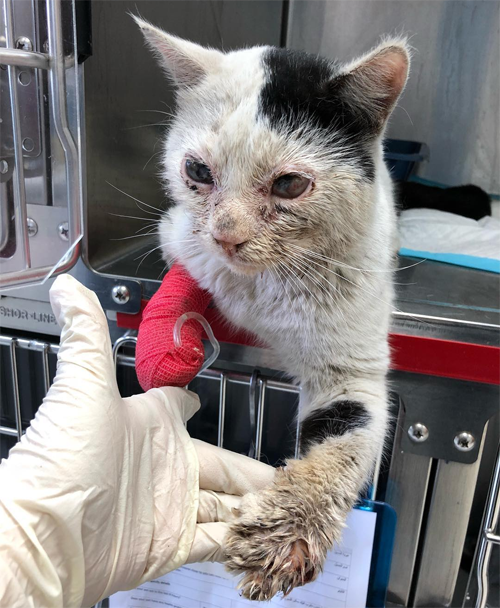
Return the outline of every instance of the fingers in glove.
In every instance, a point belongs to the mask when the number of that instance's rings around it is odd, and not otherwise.
[[[234,510],[238,509],[241,498],[238,496],[230,495],[209,490],[200,490],[199,497],[199,504],[197,518],[197,523],[220,522],[230,522],[234,520],[236,516]]]
[[[62,371],[60,363],[64,362],[64,372],[78,380],[90,380],[94,383],[100,380],[99,384],[111,386],[116,385],[112,357],[112,350],[107,321],[103,310],[95,293],[87,289],[73,277],[66,274],[58,277],[50,289],[50,302],[55,315],[62,329],[61,338],[61,345],[58,356],[58,372],[56,380],[60,378]]]
[[[224,540],[229,530],[229,524],[225,523],[201,523],[196,526],[195,536],[188,559],[186,563],[192,563],[209,561],[212,562],[219,562],[223,561],[223,546]]]
[[[193,443],[197,452],[199,463],[200,488],[217,492],[241,496],[249,492],[255,492],[268,486],[273,482],[275,471],[273,467],[239,454],[225,450],[204,442],[194,439]]]

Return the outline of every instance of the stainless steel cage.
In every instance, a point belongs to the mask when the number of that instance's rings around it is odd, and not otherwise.
[[[18,286],[40,281],[75,264],[70,272],[97,294],[107,315],[115,349],[118,382],[123,395],[140,391],[134,371],[134,337],[116,324],[117,313],[135,314],[156,290],[164,264],[157,250],[148,255],[153,235],[142,236],[143,220],[151,221],[151,205],[161,213],[165,201],[155,178],[154,148],[162,136],[163,121],[147,119],[143,112],[165,113],[165,104],[174,103],[173,91],[161,78],[127,12],[137,10],[135,0],[93,2],[91,17],[83,11],[91,3],[83,0],[1,0],[0,42],[0,289],[16,286],[0,296],[0,392],[0,452],[4,457],[30,423],[55,374],[58,327],[50,308],[48,290],[52,281],[26,288]],[[391,447],[378,464],[371,497],[387,501],[398,513],[398,522],[387,602],[399,606],[500,605],[494,562],[498,562],[498,445],[499,441],[498,386],[488,378],[466,378],[421,370],[391,372],[395,424],[387,444]],[[202,408],[189,424],[191,435],[275,464],[298,453],[296,414],[300,389],[284,381],[280,372],[269,367],[264,350],[225,344],[215,365],[190,385],[201,396]],[[464,347],[498,349],[500,323],[499,284],[487,273],[429,262],[398,273],[397,298],[392,323],[393,333]],[[174,33],[213,46],[234,47],[259,44],[286,45],[291,6],[287,0],[141,1],[141,14]],[[415,431],[427,427],[427,441],[415,442]],[[415,263],[402,259],[401,267]]]
[[[266,456],[263,447],[263,434],[269,430],[266,426],[266,409],[271,403],[274,395],[283,394],[292,398],[287,404],[292,444],[281,453],[277,460],[298,454],[298,425],[294,423],[293,407],[300,392],[300,387],[255,370],[237,371],[227,368],[222,361],[218,361],[215,368],[204,371],[190,387],[198,391],[201,397],[211,392],[213,396],[216,432],[207,438],[217,445],[226,447],[230,442],[231,432],[235,429],[228,429],[226,415],[231,403],[229,396],[232,387],[243,387],[248,400],[248,407],[250,432],[245,439],[248,443],[244,451],[259,460]],[[0,353],[2,357],[2,384],[4,388],[8,385],[11,395],[3,394],[3,401],[9,400],[10,410],[1,412],[0,441],[3,437],[2,456],[6,455],[8,450],[22,435],[35,411],[27,412],[21,393],[26,386],[28,376],[38,387],[36,396],[32,391],[29,397],[40,403],[54,376],[58,344],[38,339],[0,335]],[[462,595],[464,605],[484,608],[487,604],[490,572],[494,572],[490,563],[492,548],[500,540],[496,530],[500,508],[500,458],[497,452],[490,488],[477,543],[474,565],[470,567],[466,592]],[[114,353],[120,388],[126,393],[135,389],[137,385],[127,386],[119,374],[126,371],[135,382],[134,357],[135,335],[125,335],[115,342]],[[382,490],[375,481],[374,498],[384,496],[390,502],[395,490],[388,487],[395,483],[403,463],[398,460],[400,429],[399,423],[395,435],[390,468],[388,474],[386,461]],[[417,547],[411,538],[403,534],[403,538],[398,541],[395,548],[397,557],[403,555],[408,542],[416,553],[419,549],[420,571],[425,569],[424,559],[425,547]],[[434,471],[433,501],[439,501],[438,473]],[[412,602],[403,605],[427,606],[432,604],[420,602],[414,591]],[[410,473],[417,487],[420,482],[414,465]],[[391,579],[393,597],[401,581]],[[407,507],[399,510],[398,516],[404,518],[410,514]],[[20,366],[19,356],[31,354],[31,362],[23,361]],[[412,584],[418,588],[419,578],[418,571],[414,573]],[[207,437],[195,427],[193,431],[203,438]],[[397,571],[401,564],[394,563],[393,571]],[[426,525],[432,527],[437,523],[429,520]],[[455,542],[455,550],[461,552],[461,547]],[[432,605],[459,605],[455,604],[434,603]],[[237,406],[241,411],[242,404],[239,398]],[[468,478],[460,477],[466,485]],[[400,605],[398,601],[389,605]],[[403,532],[406,525],[403,519]]]
[[[0,244],[0,288],[11,287],[41,282],[50,276],[71,268],[77,262],[83,228],[79,128],[79,76],[75,32],[67,29],[63,38],[63,19],[74,23],[72,3],[63,4],[62,0],[53,0],[42,5],[35,4],[32,11],[24,11],[23,3],[4,0],[0,21],[0,31],[5,31],[5,47],[0,48],[0,76],[2,121],[0,187],[0,206],[2,213]],[[53,239],[49,248],[45,237],[59,234],[59,239]],[[15,29],[22,29],[25,35],[16,37]]]

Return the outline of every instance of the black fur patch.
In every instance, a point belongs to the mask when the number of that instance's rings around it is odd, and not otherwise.
[[[374,163],[368,147],[374,132],[372,123],[349,105],[349,99],[344,94],[343,81],[344,77],[335,78],[335,65],[325,59],[302,52],[285,49],[272,48],[263,54],[264,67],[267,74],[267,81],[260,94],[259,111],[270,121],[271,127],[277,130],[287,128],[293,131],[303,126],[306,121],[313,121],[318,127],[331,135],[332,147],[340,134],[345,136],[349,143],[349,148],[345,150],[345,160],[356,165],[363,171],[364,177],[370,181],[374,179]]]
[[[320,443],[326,438],[334,436],[340,436],[350,431],[367,425],[371,418],[364,405],[360,402],[348,400],[334,401],[332,404],[314,412],[302,422],[301,431],[300,444],[302,453],[306,453],[313,444]]]

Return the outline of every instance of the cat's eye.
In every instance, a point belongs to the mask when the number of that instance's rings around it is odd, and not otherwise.
[[[210,170],[208,166],[200,162],[196,161],[192,159],[186,159],[185,166],[185,170],[188,177],[195,182],[208,185],[213,184],[213,178]]]
[[[305,192],[311,182],[311,179],[305,176],[298,174],[292,173],[278,177],[274,182],[271,190],[272,194],[281,198],[289,199],[293,199],[298,197]]]

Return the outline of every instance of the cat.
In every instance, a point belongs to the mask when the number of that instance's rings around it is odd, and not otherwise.
[[[302,385],[299,421],[301,458],[287,461],[286,467],[277,470],[273,486],[245,497],[225,544],[226,567],[244,573],[240,587],[245,598],[264,601],[313,580],[321,570],[327,551],[340,539],[347,515],[370,477],[376,458],[382,449],[388,420],[388,394],[386,375],[389,364],[388,332],[393,294],[392,275],[396,250],[396,227],[392,183],[383,161],[382,140],[387,121],[406,83],[411,59],[406,39],[388,38],[372,51],[346,66],[302,52],[265,46],[224,53],[172,36],[136,17],[147,42],[176,88],[177,110],[164,144],[162,164],[167,191],[174,203],[160,221],[159,236],[165,260],[180,262],[203,288],[210,291],[219,310],[235,326],[252,332],[272,349],[279,367]]]

